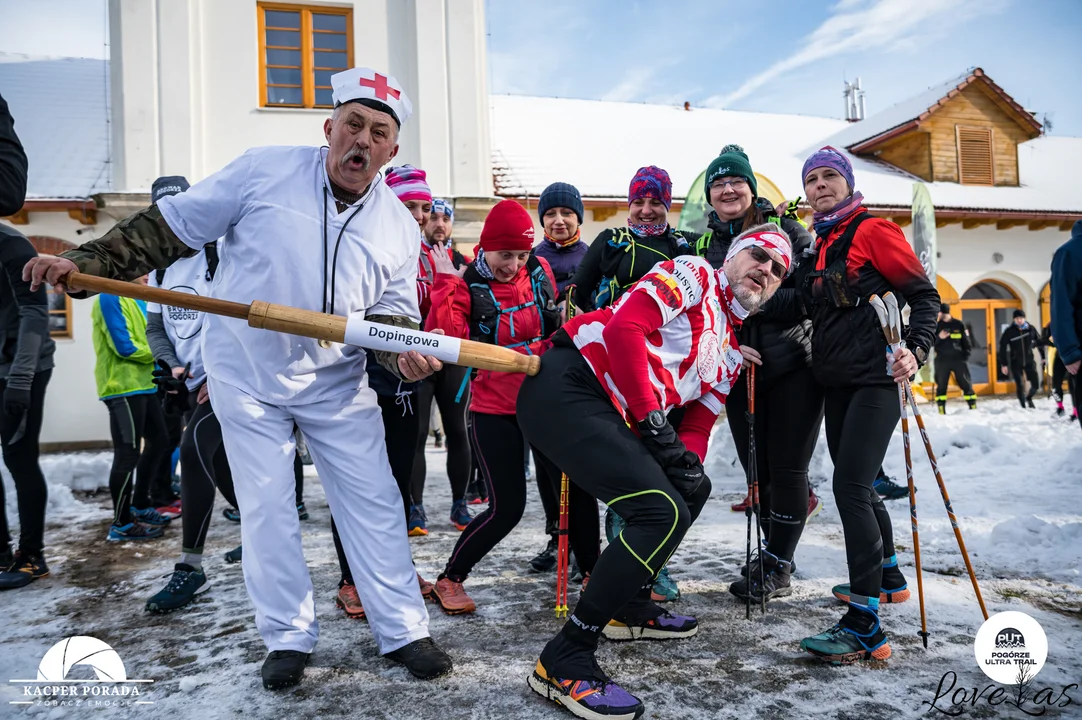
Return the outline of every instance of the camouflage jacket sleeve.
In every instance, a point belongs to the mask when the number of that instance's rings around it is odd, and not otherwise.
[[[374,314],[366,316],[367,321],[398,327],[412,329],[420,329],[419,324],[407,317],[395,315],[388,315]],[[399,369],[397,362],[399,354],[390,351],[372,350],[379,364],[397,378],[401,380],[406,380]]]
[[[184,244],[167,224],[157,206],[151,206],[120,221],[101,238],[86,243],[73,250],[62,253],[61,256],[74,262],[80,272],[90,275],[128,281],[138,278],[153,270],[166,268],[181,258],[193,256],[197,251]],[[75,297],[85,297],[90,293],[80,293]]]

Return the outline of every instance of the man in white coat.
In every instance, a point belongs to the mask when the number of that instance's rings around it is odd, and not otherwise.
[[[427,613],[413,568],[399,492],[389,466],[376,394],[367,386],[364,349],[251,328],[243,320],[207,315],[201,340],[209,390],[233,471],[242,524],[245,582],[256,612],[256,625],[270,652],[261,670],[265,688],[276,689],[298,684],[318,637],[312,586],[303,555],[299,521],[294,502],[294,422],[307,439],[380,653],[426,680],[452,671],[451,659],[429,638]],[[103,236],[61,256],[35,258],[23,273],[34,286],[44,281],[61,286],[70,271],[129,280],[194,254],[221,237],[219,265],[209,295],[246,304],[258,300],[341,315],[363,313],[368,320],[415,328],[419,320],[415,283],[419,250],[414,219],[385,183],[380,169],[398,154],[398,131],[413,109],[396,79],[362,67],[332,76],[334,111],[323,127],[329,147],[261,147],[252,149],[190,189],[124,219]],[[377,353],[380,364],[407,380],[418,380],[441,368],[440,361],[413,351],[403,354]]]

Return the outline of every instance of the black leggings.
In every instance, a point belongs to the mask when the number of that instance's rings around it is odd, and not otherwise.
[[[595,565],[588,587],[581,595],[569,624],[589,628],[584,643],[595,647],[602,628],[628,604],[668,561],[710,495],[710,483],[706,479],[689,501],[677,492],[658,463],[616,410],[578,350],[557,345],[545,354],[539,375],[525,378],[518,399],[518,417],[529,442],[544,456],[566,471],[574,484],[611,507],[627,524],[617,540],[608,544]]]
[[[180,442],[181,461],[182,539],[182,553],[202,554],[213,511],[216,489],[221,491],[226,501],[233,506],[237,505],[230,468],[222,440],[221,426],[209,401],[202,404],[196,404]]]
[[[1022,365],[1013,365],[1009,366],[1010,373],[1016,386],[1016,394],[1018,399],[1023,407],[1035,396],[1040,386],[1040,379],[1037,371],[1035,362],[1031,360]],[[1023,375],[1028,380],[1030,388],[1027,395],[1023,381]]]
[[[815,381],[811,368],[803,368],[766,382],[757,382],[755,422],[755,439],[762,528],[771,553],[783,560],[791,561],[803,530],[808,508],[808,469],[819,434],[823,416],[823,388]],[[747,419],[747,389],[746,374],[741,374],[728,396],[726,406],[727,419],[742,466],[746,469],[748,464],[749,430]]]
[[[481,471],[489,490],[489,507],[475,517],[460,536],[443,574],[457,582],[464,581],[475,565],[489,553],[519,522],[524,512],[526,500],[526,481],[523,461],[524,441],[516,416],[471,413],[470,438]],[[569,543],[583,572],[592,572],[599,553],[599,524],[596,500],[577,486],[572,485],[569,497]],[[561,478],[561,471],[541,453],[540,459],[550,477]]]
[[[392,473],[400,490],[405,518],[408,522],[411,499],[411,475],[414,461],[415,441],[418,432],[419,418],[411,401],[418,394],[414,392],[403,396],[400,402],[396,396],[377,396],[380,407],[385,433],[386,446]],[[353,577],[332,515],[331,529],[342,577],[342,583],[353,584]]]
[[[43,548],[43,536],[47,499],[47,486],[39,464],[39,438],[43,420],[43,410],[46,388],[51,377],[52,370],[46,370],[35,374],[32,382],[30,404],[25,414],[11,415],[0,411],[0,439],[5,464],[12,476],[17,494],[20,529],[19,549],[29,554],[39,554]],[[3,483],[0,481],[0,542],[10,543],[11,539],[6,515]],[[8,380],[0,378],[0,398],[6,389]],[[21,438],[15,437],[22,425],[23,429]],[[25,416],[25,427],[21,424]]]
[[[1080,405],[1079,391],[1078,393],[1079,384],[1077,376],[1070,374],[1062,361],[1058,352],[1056,352],[1053,362],[1051,385],[1051,389],[1053,396],[1057,402],[1062,403],[1063,399],[1062,383],[1066,379],[1068,386],[1068,391],[1072,397],[1073,408],[1078,409]]]
[[[154,474],[154,479],[149,490],[152,506],[158,507],[170,504],[176,499],[172,490],[173,468],[172,458],[174,450],[178,449],[191,411],[184,413],[166,413],[163,405],[163,418],[166,431],[166,443],[168,451],[161,454],[160,466]],[[195,405],[195,393],[189,393],[189,403]]]
[[[114,452],[109,482],[114,508],[113,525],[122,526],[131,522],[130,508],[134,507],[142,509],[150,506],[149,489],[154,474],[162,469],[161,457],[163,453],[170,453],[162,409],[158,398],[154,393],[104,399],[110,414],[110,427]]]
[[[881,498],[873,488],[873,483],[885,456],[892,434],[900,419],[900,408],[897,387],[885,386],[827,388],[825,394],[825,418],[828,447],[834,465],[833,488],[835,500],[842,521],[852,594],[855,602],[867,605],[856,597],[878,598],[881,589],[883,560],[895,555],[890,517]]]
[[[415,410],[418,421],[411,487],[411,495],[414,504],[422,504],[427,469],[425,455],[425,445],[427,441],[433,398],[440,412],[444,430],[447,456],[446,469],[451,487],[453,501],[461,500],[465,495],[470,476],[471,463],[470,446],[466,429],[466,414],[470,398],[468,385],[456,403],[456,399],[469,369],[462,366],[447,365],[440,371],[422,381],[415,392],[416,404]]]
[[[536,484],[545,515],[545,533],[553,537],[558,533],[559,513],[559,499],[561,478],[559,474],[552,478],[547,470],[547,465],[536,450],[533,451]]]

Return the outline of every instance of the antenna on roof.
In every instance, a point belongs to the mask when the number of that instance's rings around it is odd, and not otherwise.
[[[858,76],[853,82],[843,81],[845,88],[843,92],[843,96],[845,100],[846,118],[847,122],[856,122],[864,119],[866,111],[865,100],[865,94],[861,87],[861,81]]]

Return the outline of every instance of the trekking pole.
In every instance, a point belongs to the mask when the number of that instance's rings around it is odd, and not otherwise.
[[[906,407],[907,389],[898,383],[897,388],[899,400],[907,481],[909,490],[910,508],[919,604],[921,619],[921,630],[919,634],[926,650],[928,646],[927,617],[923,590],[922,567],[919,546],[918,524],[915,497],[915,486],[913,478],[908,413]],[[900,321],[895,302],[893,314],[883,299],[873,295],[869,301],[879,318],[888,346],[888,352],[893,358],[894,350],[901,345],[900,325],[895,323],[895,317]],[[914,413],[918,412],[914,403]]]
[[[755,395],[755,363],[749,365],[747,378],[748,404],[747,419],[749,427],[749,453],[747,477],[750,501],[745,509],[745,514],[748,521],[746,549],[746,565],[748,576],[748,592],[746,598],[746,619],[751,620],[751,589],[753,585],[751,562],[751,542],[753,515],[756,533],[756,550],[759,560],[760,598],[761,610],[765,615],[765,581],[762,554],[761,527],[759,520],[760,507],[759,506],[754,417]]]
[[[938,462],[930,441],[922,415],[915,401],[912,389],[907,379],[904,385],[914,411],[914,416],[924,444],[933,473],[936,478],[947,513],[949,518],[980,607],[985,621],[989,617],[970,558],[968,554],[956,515],[954,511],[943,479],[938,466]],[[893,306],[897,315],[897,301],[891,292],[884,295],[888,307]],[[900,329],[900,314],[897,325]]]
[[[569,566],[568,525],[569,499],[569,480],[567,474],[562,472],[561,479],[560,506],[559,513],[557,559],[556,616],[559,618],[568,616],[568,603],[567,598]]]

